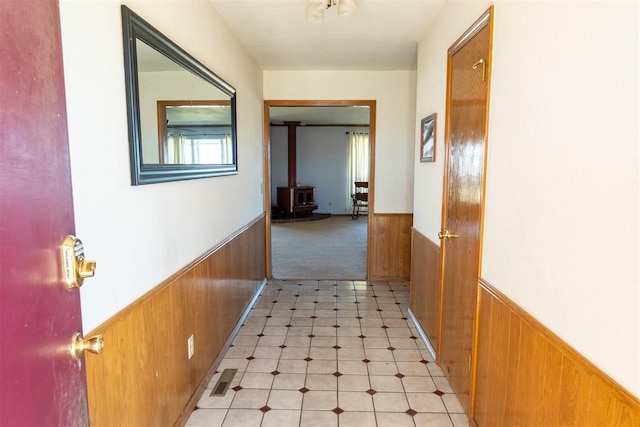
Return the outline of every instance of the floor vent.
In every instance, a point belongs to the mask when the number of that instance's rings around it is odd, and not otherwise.
[[[214,387],[212,392],[211,392],[210,396],[224,396],[226,393],[230,385],[238,370],[236,369],[225,369],[222,373],[218,381]]]

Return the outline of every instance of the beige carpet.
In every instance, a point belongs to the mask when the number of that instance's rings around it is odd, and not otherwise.
[[[367,243],[367,216],[362,216],[356,220],[352,220],[350,216],[333,216],[329,218],[316,221],[279,224],[272,224],[272,269],[273,277],[277,279],[320,279],[361,280],[366,279]]]

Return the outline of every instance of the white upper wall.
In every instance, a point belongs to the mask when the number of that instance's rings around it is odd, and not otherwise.
[[[91,1],[60,0],[60,6],[72,176],[77,234],[84,242],[88,258],[97,260],[96,276],[86,282],[81,291],[84,331],[91,330],[196,258],[263,213],[262,179],[262,72],[207,0],[150,2],[142,1],[125,1],[130,8],[237,89],[239,175],[131,187],[130,181],[120,2],[115,0]]]
[[[377,115],[376,120],[375,185],[375,213],[409,213],[413,211],[412,203],[414,142],[416,127],[413,118],[415,114],[415,71],[264,71],[264,99],[271,100],[376,100]]]
[[[482,276],[636,396],[640,396],[640,262],[639,73],[639,6],[637,2],[523,2],[496,1],[495,18]],[[447,48],[490,6],[485,2],[448,2],[441,15],[419,44],[418,95],[416,120],[436,110],[439,114],[437,164],[418,164],[416,158],[414,225],[436,243],[441,212]]]

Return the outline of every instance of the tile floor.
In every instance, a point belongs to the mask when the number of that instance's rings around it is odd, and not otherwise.
[[[433,361],[407,313],[409,297],[406,282],[326,281],[276,281],[269,283],[254,306],[187,422],[186,426],[229,427],[281,427],[296,426],[341,427],[468,426],[467,417],[442,371]],[[238,369],[237,373],[224,396],[210,396],[223,369]]]

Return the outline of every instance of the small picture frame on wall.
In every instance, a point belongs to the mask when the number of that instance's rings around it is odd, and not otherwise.
[[[436,125],[437,113],[434,113],[421,120],[421,133],[420,156],[420,162],[435,162]]]

